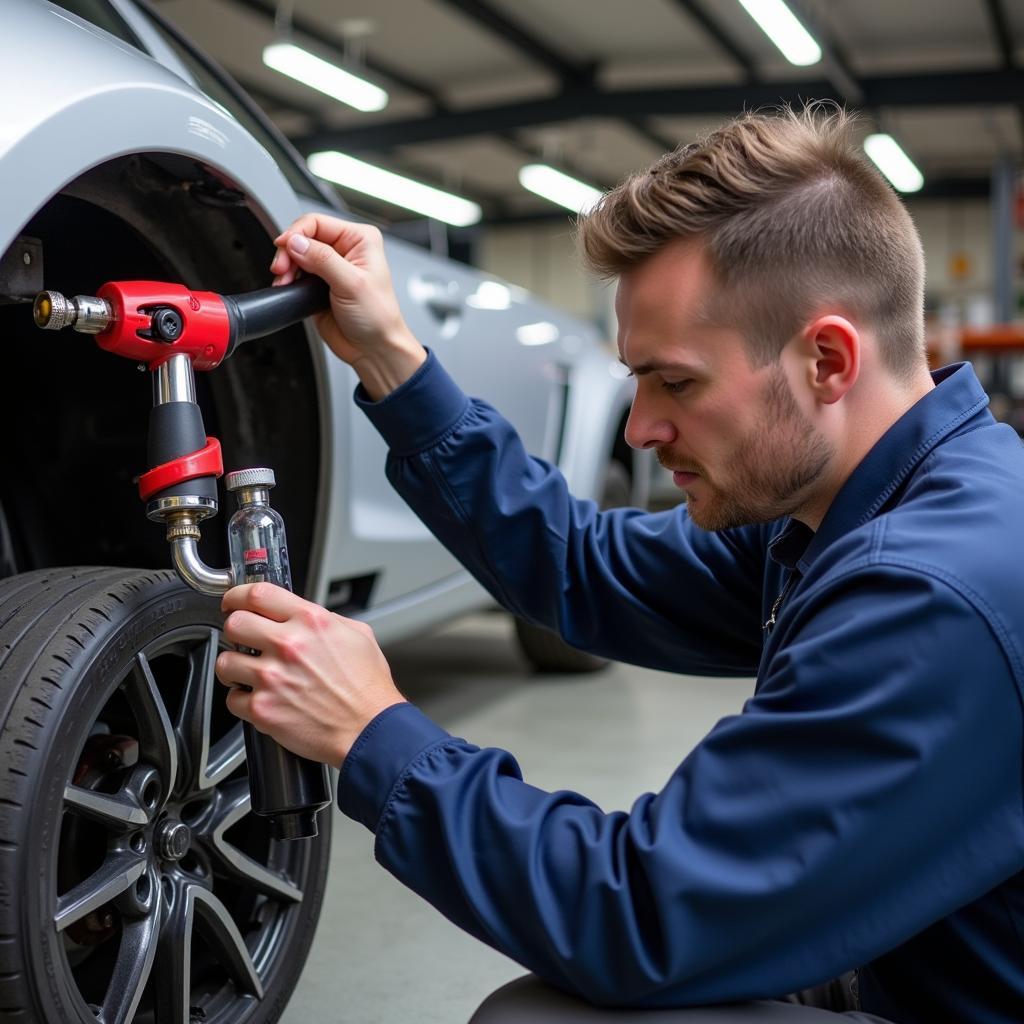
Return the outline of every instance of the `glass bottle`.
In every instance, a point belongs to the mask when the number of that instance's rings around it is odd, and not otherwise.
[[[315,836],[317,832],[316,813],[331,802],[330,781],[327,766],[292,753],[246,722],[243,726],[250,782],[252,811],[269,819],[276,839],[292,839]],[[284,520],[269,504],[269,490],[277,483],[272,469],[253,468],[227,473],[225,480],[227,490],[235,492],[239,507],[228,524],[228,540],[233,577],[236,584],[267,582],[292,590]],[[260,652],[247,648],[238,649],[257,656]]]

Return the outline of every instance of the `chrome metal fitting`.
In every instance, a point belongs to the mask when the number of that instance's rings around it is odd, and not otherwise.
[[[269,488],[276,486],[276,480],[273,468],[259,467],[240,470],[227,473],[225,477],[225,485],[227,490],[234,491],[246,488],[260,487]]]
[[[195,523],[216,515],[219,506],[216,499],[194,495],[189,496],[177,496],[155,499],[147,504],[146,513],[147,518],[155,522],[165,522],[169,519],[183,513],[189,515]]]
[[[222,596],[235,583],[231,569],[214,569],[203,562],[197,550],[197,541],[201,538],[195,512],[180,508],[176,511],[167,511],[167,539],[170,544],[172,563],[182,581],[199,592],[212,596]]]
[[[178,538],[189,537],[197,540],[201,539],[201,532],[198,524],[193,521],[181,521],[175,522],[169,519],[166,534],[166,541],[171,542]]]
[[[68,299],[61,293],[54,291],[44,291],[37,294],[33,307],[33,318],[38,327],[49,330],[59,330],[69,326],[82,333],[97,334],[108,328],[114,320],[113,308],[106,300],[98,297],[81,295]]]

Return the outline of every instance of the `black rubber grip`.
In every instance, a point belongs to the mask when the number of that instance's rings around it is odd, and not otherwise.
[[[154,405],[150,412],[148,443],[148,460],[151,468],[166,463],[204,448],[207,440],[200,407],[195,402],[178,401]],[[217,483],[214,475],[187,481],[170,487],[151,496],[149,500],[168,497],[177,497],[193,495],[217,499]]]
[[[270,736],[259,732],[246,721],[243,731],[247,755],[246,760],[250,780],[251,808],[257,814],[271,818],[275,838],[284,840],[317,836],[317,813],[332,802],[330,779],[326,765],[299,756],[276,743]]]
[[[231,325],[230,341],[226,355],[230,356],[243,343],[262,337],[289,326],[309,316],[329,308],[329,287],[321,278],[306,274],[292,284],[222,297],[228,312]]]

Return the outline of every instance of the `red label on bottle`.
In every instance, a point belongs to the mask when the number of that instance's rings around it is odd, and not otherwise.
[[[244,560],[246,564],[253,562],[267,561],[267,548],[259,548],[257,549],[249,549],[244,552]]]

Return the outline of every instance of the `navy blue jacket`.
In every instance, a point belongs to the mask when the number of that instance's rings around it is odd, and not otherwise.
[[[512,755],[452,737],[410,704],[387,709],[366,728],[341,769],[339,807],[375,832],[378,861],[460,926],[552,983],[601,1004],[661,1007],[779,996],[859,967],[862,1008],[899,1022],[1024,1022],[1024,847],[1021,696],[1024,679],[1024,448],[1011,428],[995,423],[972,368],[960,364],[935,373],[937,385],[885,434],[843,486],[816,534],[793,520],[711,533],[693,526],[682,507],[659,514],[597,508],[571,497],[558,470],[526,454],[510,425],[487,404],[466,398],[432,355],[411,380],[378,404],[356,396],[390,446],[389,479],[443,542],[508,609],[560,632],[578,647],[636,664],[704,675],[757,674],[756,689],[740,714],[723,718],[684,760],[661,792],[639,796],[629,813],[606,813],[576,792],[545,792],[524,782]],[[788,582],[773,630],[761,628]]]

